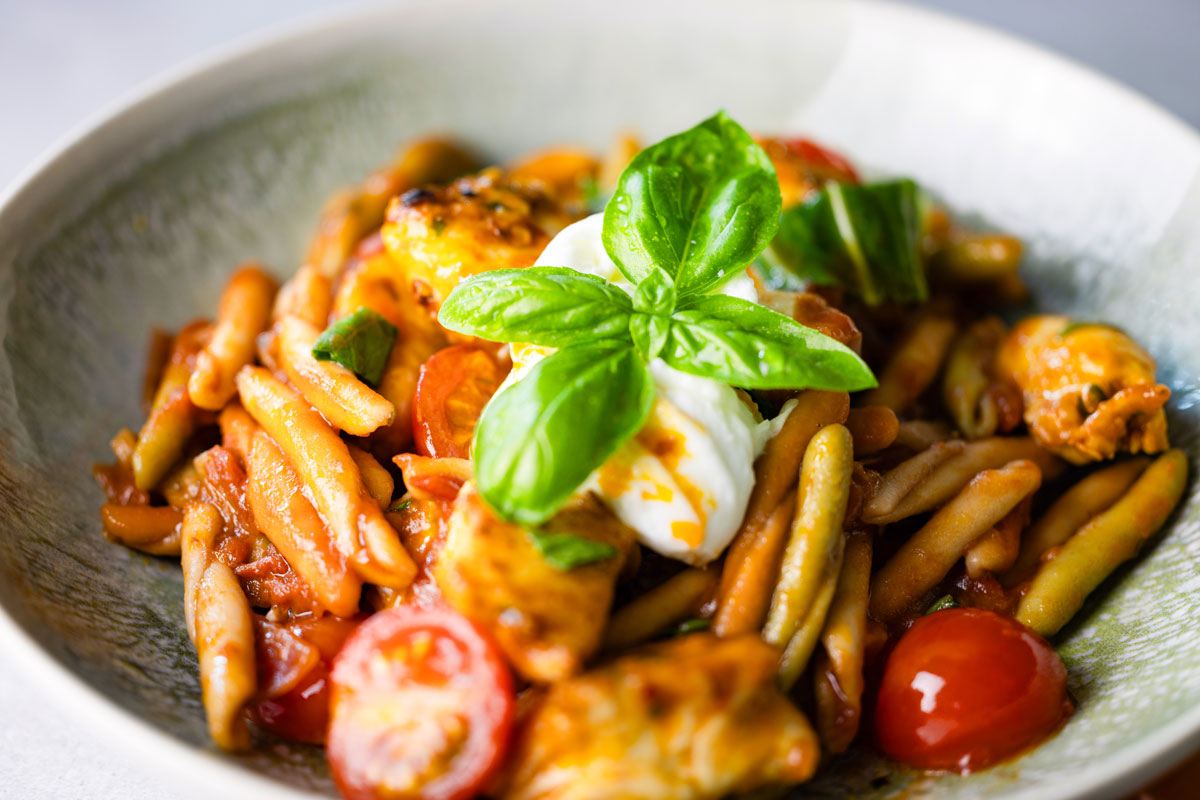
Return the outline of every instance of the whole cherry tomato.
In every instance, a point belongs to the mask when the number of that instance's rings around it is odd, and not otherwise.
[[[918,768],[970,772],[1020,752],[1050,735],[1073,710],[1066,693],[1066,669],[1056,652],[1042,637],[1010,618],[982,609],[959,608],[939,611],[918,619],[897,643],[886,661],[875,713],[875,730],[879,746],[890,757]]]
[[[503,760],[513,724],[514,694],[511,674],[496,645],[484,631],[458,613],[445,608],[418,609],[400,606],[372,615],[349,639],[334,662],[332,712],[326,752],[335,781],[346,800],[381,800],[400,797],[416,800],[464,800],[477,796]]]
[[[472,436],[482,410],[505,378],[505,371],[490,352],[473,344],[460,344],[438,351],[422,365],[415,394],[413,417],[414,438],[418,451],[425,456],[469,458]]]

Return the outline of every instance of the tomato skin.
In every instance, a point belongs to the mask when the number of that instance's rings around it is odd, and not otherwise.
[[[277,697],[260,700],[252,706],[252,716],[258,725],[288,740],[312,744],[324,744],[329,718],[329,690],[328,671],[322,663],[311,670],[296,687]]]
[[[336,785],[347,800],[380,800],[401,797],[417,800],[466,800],[477,796],[502,763],[513,727],[515,697],[511,674],[497,646],[481,628],[451,609],[400,606],[374,614],[352,635],[335,660],[332,675],[332,715],[326,753]]]
[[[852,164],[842,155],[811,140],[804,138],[795,138],[786,143],[788,148],[816,172],[829,179],[856,184],[861,181]]]
[[[417,383],[413,411],[413,431],[417,449],[423,456],[469,458],[472,435],[482,409],[503,381],[506,373],[491,352],[473,344],[459,344],[438,351],[422,365]]]
[[[985,767],[1030,747],[1053,733],[1073,709],[1066,693],[1066,669],[1056,652],[1043,638],[1012,619],[990,611],[958,607],[937,612],[918,619],[898,641],[886,661],[875,712],[875,728],[878,745],[889,757],[918,768],[966,773]]]

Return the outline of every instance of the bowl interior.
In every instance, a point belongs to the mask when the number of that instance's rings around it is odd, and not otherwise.
[[[1170,414],[1174,445],[1197,451],[1200,308],[1200,147],[1195,136],[1135,97],[1034,50],[930,15],[888,5],[760,0],[735,4],[702,0],[624,0],[563,5],[544,0],[514,5],[477,0],[431,0],[375,11],[243,53],[120,115],[62,155],[0,211],[0,438],[0,603],[30,637],[89,687],[158,730],[138,746],[153,749],[164,735],[200,752],[209,751],[197,686],[195,657],[183,629],[179,568],[108,545],[100,535],[90,463],[108,459],[106,443],[116,428],[139,425],[138,391],[148,330],[212,312],[224,276],[241,260],[260,259],[285,276],[296,266],[321,202],[330,190],[357,179],[410,135],[451,130],[498,159],[564,140],[601,147],[619,130],[634,129],[649,139],[687,126],[721,107],[755,130],[811,133],[880,173],[913,175],[963,215],[1024,236],[1029,246],[1025,272],[1041,305],[1123,325],[1156,356],[1174,393]],[[1134,771],[1195,727],[1200,701],[1200,592],[1200,505],[1192,494],[1166,534],[1108,582],[1059,640],[1080,711],[1059,736],[1027,756],[964,780],[917,777],[862,753],[841,758],[807,791],[815,796],[885,797],[1069,796],[1111,777],[1110,792],[1138,778]],[[194,780],[236,789],[242,773],[260,772],[299,790],[332,791],[318,750],[271,743],[253,755],[196,765]]]

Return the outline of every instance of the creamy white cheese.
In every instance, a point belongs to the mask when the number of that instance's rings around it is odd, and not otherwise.
[[[624,523],[636,531],[641,544],[663,555],[699,566],[712,561],[726,548],[740,525],[754,482],[753,463],[790,408],[774,420],[760,421],[736,390],[718,381],[683,373],[657,359],[648,365],[656,387],[656,401],[644,428],[591,476],[580,491],[595,491]],[[603,216],[599,213],[569,226],[553,239],[537,261],[537,265],[566,267],[602,277],[632,293],[633,288],[605,252],[601,236]],[[542,347],[513,346],[514,369],[508,381],[516,380],[550,351]],[[750,276],[741,273],[730,280],[718,291],[755,302],[758,297]]]

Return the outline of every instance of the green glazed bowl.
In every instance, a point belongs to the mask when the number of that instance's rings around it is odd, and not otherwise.
[[[683,128],[723,107],[753,130],[805,133],[833,144],[873,171],[914,176],[962,215],[1023,236],[1029,245],[1025,273],[1040,305],[1124,326],[1156,356],[1173,393],[1169,414],[1174,444],[1195,454],[1200,426],[1200,137],[1155,107],[1097,76],[1016,41],[926,12],[871,2],[664,0],[577,1],[421,0],[356,13],[244,45],[164,81],[67,141],[0,200],[0,645],[47,693],[139,763],[169,771],[181,789],[203,796],[277,798],[330,795],[333,791],[319,750],[268,742],[251,756],[217,754],[206,737],[193,652],[184,632],[179,568],[104,542],[89,464],[108,458],[106,443],[116,429],[140,422],[137,396],[147,330],[211,313],[224,278],[239,260],[258,258],[285,275],[296,267],[324,196],[386,159],[398,142],[417,134],[452,130],[497,159],[563,140],[600,147],[629,127],[651,138]],[[1058,736],[1026,756],[964,779],[916,775],[863,752],[835,760],[797,797],[1106,798],[1129,791],[1200,745],[1200,504],[1193,492],[1160,538],[1104,585],[1058,641],[1079,711]]]

